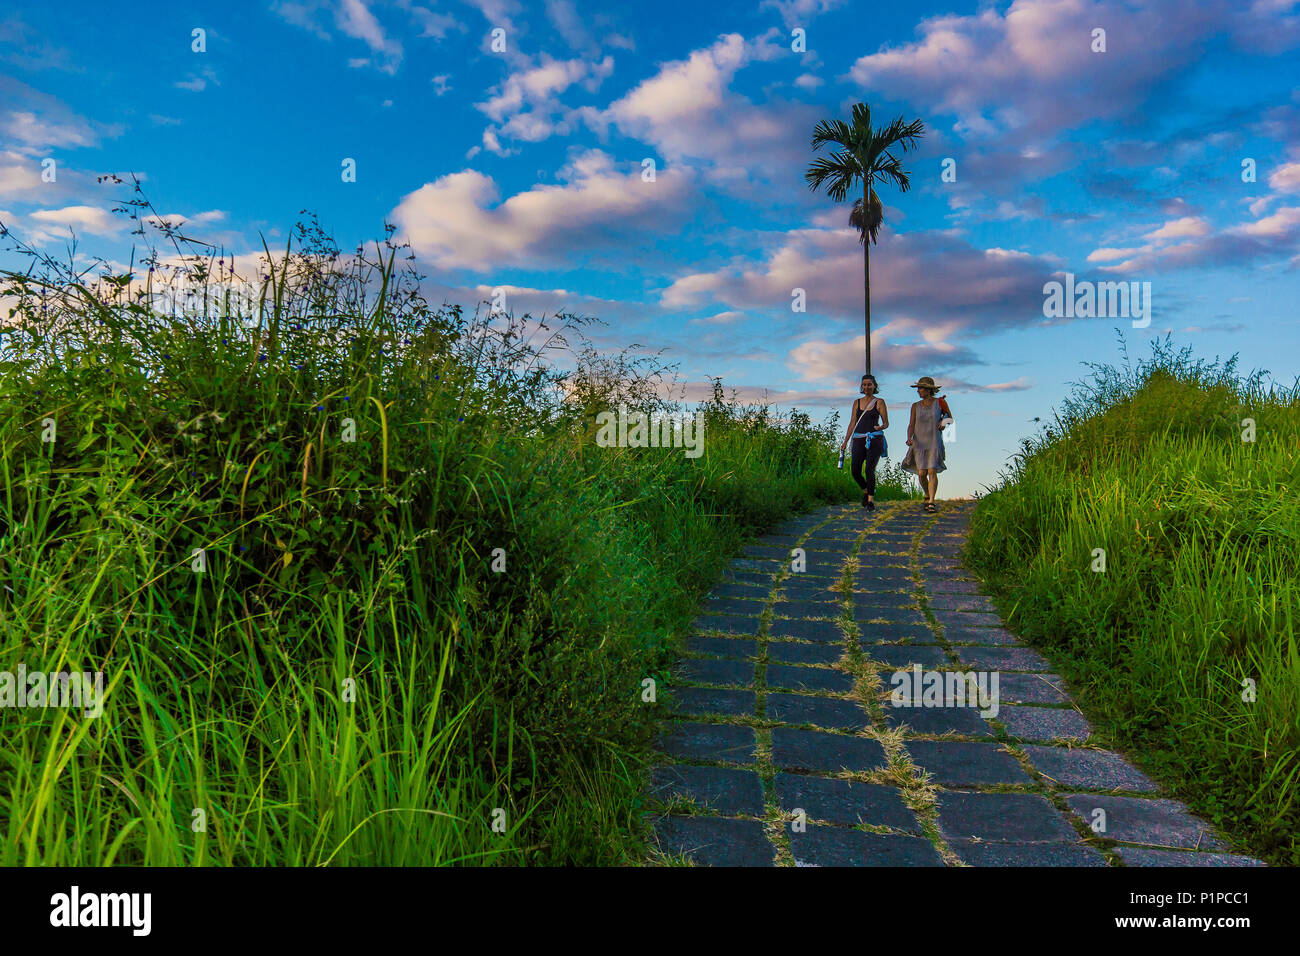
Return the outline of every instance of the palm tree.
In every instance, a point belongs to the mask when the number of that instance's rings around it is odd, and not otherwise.
[[[840,147],[829,156],[818,156],[804,175],[813,192],[825,185],[827,194],[834,202],[843,202],[861,180],[863,197],[855,200],[849,221],[859,232],[864,251],[865,367],[867,374],[871,371],[871,344],[869,247],[876,242],[883,217],[883,208],[873,185],[878,179],[892,182],[902,193],[910,189],[910,180],[894,152],[905,152],[915,147],[917,139],[925,133],[920,119],[905,124],[901,116],[882,129],[872,129],[870,106],[861,102],[853,105],[851,124],[841,120],[821,121],[815,128],[811,146],[815,150],[829,143]]]

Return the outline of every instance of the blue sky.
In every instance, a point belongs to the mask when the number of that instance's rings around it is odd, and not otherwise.
[[[122,260],[130,238],[97,174],[136,171],[159,210],[189,219],[189,232],[251,257],[260,247],[259,232],[281,242],[303,209],[315,211],[345,249],[379,236],[388,221],[412,244],[435,297],[469,305],[503,286],[514,313],[570,310],[604,318],[596,343],[610,349],[638,342],[679,363],[688,400],[702,398],[713,375],[747,399],[844,415],[862,369],[862,252],[842,206],[805,186],[813,125],[867,100],[877,121],[921,118],[928,132],[907,160],[912,190],[882,189],[887,225],[872,252],[873,366],[896,417],[890,435],[901,449],[910,382],[930,374],[943,385],[959,422],[940,496],[968,494],[985,486],[1091,361],[1116,361],[1116,327],[1137,355],[1166,332],[1204,357],[1233,354],[1290,385],[1300,356],[1300,9],[1290,0],[1119,3],[1061,0],[913,5],[817,0],[607,5],[573,1],[304,0],[237,4],[138,4],[119,17],[86,2],[0,13],[0,220],[22,237],[56,252],[73,229],[84,249]],[[1081,280],[1151,283],[1152,323],[1139,330],[1126,318],[1046,318],[1043,286],[1069,272]],[[807,312],[791,312],[792,289],[805,289]],[[356,182],[343,182],[342,161],[356,161]],[[943,160],[955,160],[956,182],[942,181]],[[42,162],[52,158],[58,179],[42,181]]]

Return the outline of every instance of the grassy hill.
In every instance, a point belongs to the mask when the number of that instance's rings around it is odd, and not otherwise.
[[[998,590],[1001,606],[1018,632],[1055,650],[1067,676],[1081,686],[1080,704],[1096,726],[1152,773],[1242,843],[1275,863],[1300,864],[1300,653],[1297,648],[1300,610],[1300,390],[1264,390],[1261,375],[1237,376],[1234,363],[1192,361],[1189,350],[1174,351],[1167,340],[1136,366],[1094,366],[1041,437],[1026,442],[1002,486],[979,502],[973,520],[969,560]]]
[[[151,288],[181,276],[219,291],[228,263],[167,233],[167,255],[152,250],[130,273],[87,277],[48,260],[28,278],[9,275],[10,324],[0,343],[0,671],[102,671],[107,699],[98,719],[69,708],[0,708],[0,864],[66,865],[618,863],[638,855],[640,767],[657,713],[641,701],[642,680],[663,675],[699,599],[746,535],[815,503],[856,498],[856,487],[834,465],[836,437],[798,413],[785,422],[727,399],[720,385],[702,407],[703,455],[690,459],[679,449],[598,447],[594,415],[619,404],[666,412],[657,386],[665,370],[633,351],[614,357],[567,345],[585,323],[570,315],[553,327],[429,305],[389,244],[353,259],[307,228],[292,249],[266,257],[256,308],[242,312],[223,299],[208,317],[161,316],[143,304]],[[901,495],[901,484],[884,482],[879,496]]]

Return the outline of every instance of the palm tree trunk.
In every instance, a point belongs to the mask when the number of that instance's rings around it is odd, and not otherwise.
[[[871,239],[869,230],[865,230],[863,238],[864,254],[864,298],[865,320],[865,374],[871,374],[871,339],[869,250]],[[868,221],[870,206],[870,177],[865,177],[864,182],[864,224]]]

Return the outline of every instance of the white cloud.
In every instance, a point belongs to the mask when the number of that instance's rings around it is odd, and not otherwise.
[[[979,330],[1019,325],[1027,316],[1041,313],[1041,284],[1055,267],[1044,258],[1015,250],[976,248],[951,231],[894,232],[887,223],[872,254],[872,311],[877,321],[892,320],[895,333],[902,328],[900,314],[925,321],[908,332],[924,338],[950,328]],[[804,289],[807,314],[836,323],[861,321],[863,307],[862,254],[856,231],[848,227],[794,229],[760,262],[739,261],[714,270],[689,273],[675,280],[659,296],[664,309],[686,310],[713,303],[732,311],[751,310],[789,318],[794,289]]]
[[[8,199],[30,196],[44,185],[41,180],[39,163],[12,152],[0,153],[0,197]]]
[[[220,85],[216,72],[212,68],[205,67],[197,72],[190,72],[186,80],[178,81],[173,84],[175,87],[193,92],[201,92],[206,89],[208,84]]]
[[[702,166],[708,179],[728,190],[748,188],[755,176],[788,181],[807,161],[806,138],[791,135],[791,130],[811,130],[815,122],[812,107],[796,103],[767,103],[761,108],[729,88],[738,70],[771,54],[763,38],[748,42],[736,33],[721,36],[711,46],[693,51],[686,59],[670,62],[604,110],[583,112],[583,119],[603,135],[612,124],[625,136],[637,138],[655,147],[670,162],[692,162]]]
[[[1161,240],[1194,237],[1208,235],[1212,228],[1205,220],[1198,217],[1185,217],[1167,222],[1161,228],[1147,234],[1143,237],[1152,240]]]
[[[606,78],[612,74],[614,65],[612,57],[606,55],[599,63],[581,59],[557,60],[543,55],[541,64],[517,70],[491,92],[489,99],[475,106],[498,125],[485,130],[483,141],[485,148],[499,155],[509,155],[510,151],[501,146],[501,137],[536,143],[555,133],[567,134],[580,111],[566,109],[557,97],[579,82],[588,92],[595,92]]]
[[[600,64],[592,64],[580,59],[556,60],[545,56],[541,65],[511,75],[486,102],[475,106],[497,123],[523,109],[525,105],[534,105],[546,103],[578,81],[590,77],[597,84],[612,72],[613,64],[612,58],[607,56]]]
[[[124,223],[104,208],[86,205],[72,205],[56,209],[41,209],[30,212],[26,217],[28,233],[27,241],[34,245],[43,245],[53,241],[68,239],[70,235],[112,236],[124,231]]]
[[[1268,181],[1270,188],[1280,192],[1295,192],[1300,191],[1300,161],[1292,161],[1283,165],[1271,174]]]
[[[571,254],[639,236],[683,213],[691,191],[688,176],[680,170],[662,170],[653,184],[641,181],[640,166],[625,171],[616,167],[608,155],[596,149],[577,154],[559,173],[562,185],[538,185],[498,203],[499,189],[494,181],[480,172],[468,170],[444,176],[405,196],[392,214],[404,238],[409,240],[416,252],[438,268],[482,271],[506,265],[567,263]]]
[[[396,74],[405,57],[403,45],[384,24],[374,10],[379,5],[361,0],[278,0],[272,4],[272,11],[285,21],[308,31],[323,40],[333,40],[333,30],[362,43],[370,52],[369,56],[351,56],[346,61],[351,68],[372,67],[390,75]],[[464,26],[449,15],[434,12],[412,0],[390,0],[391,6],[403,12],[420,31],[416,36],[440,39],[453,29],[464,30]]]
[[[986,5],[973,15],[941,15],[920,22],[918,39],[860,57],[850,70],[850,78],[862,87],[891,90],[891,98],[956,115],[959,127],[968,135],[1001,135],[1020,128],[1032,134],[1082,126],[1093,119],[1126,116],[1149,97],[1163,80],[1202,58],[1210,38],[1222,33],[1241,40],[1265,11],[1244,12],[1239,4],[1218,0],[1189,4],[1179,0],[1151,0],[1137,5],[1108,0],[1015,0],[1003,11]],[[1092,31],[1099,26],[1106,30],[1106,53],[1092,53]]]
[[[776,9],[786,27],[791,29],[800,26],[807,27],[811,20],[821,14],[842,6],[846,0],[764,0],[760,5],[761,10]]]
[[[1274,213],[1255,222],[1240,225],[1227,230],[1227,233],[1267,239],[1279,239],[1296,235],[1300,228],[1300,207],[1283,207]]]
[[[1141,247],[1116,248],[1107,247],[1097,249],[1088,255],[1086,261],[1091,262],[1109,262],[1131,256],[1142,251]]]
[[[34,111],[16,110],[0,119],[0,131],[7,142],[35,148],[75,148],[95,145],[96,138],[88,125],[76,120],[59,120],[39,115]]]
[[[378,20],[362,0],[340,0],[334,12],[336,24],[346,35],[361,40],[379,57],[378,67],[384,72],[395,73],[403,58],[403,51],[401,43],[388,37]]]

